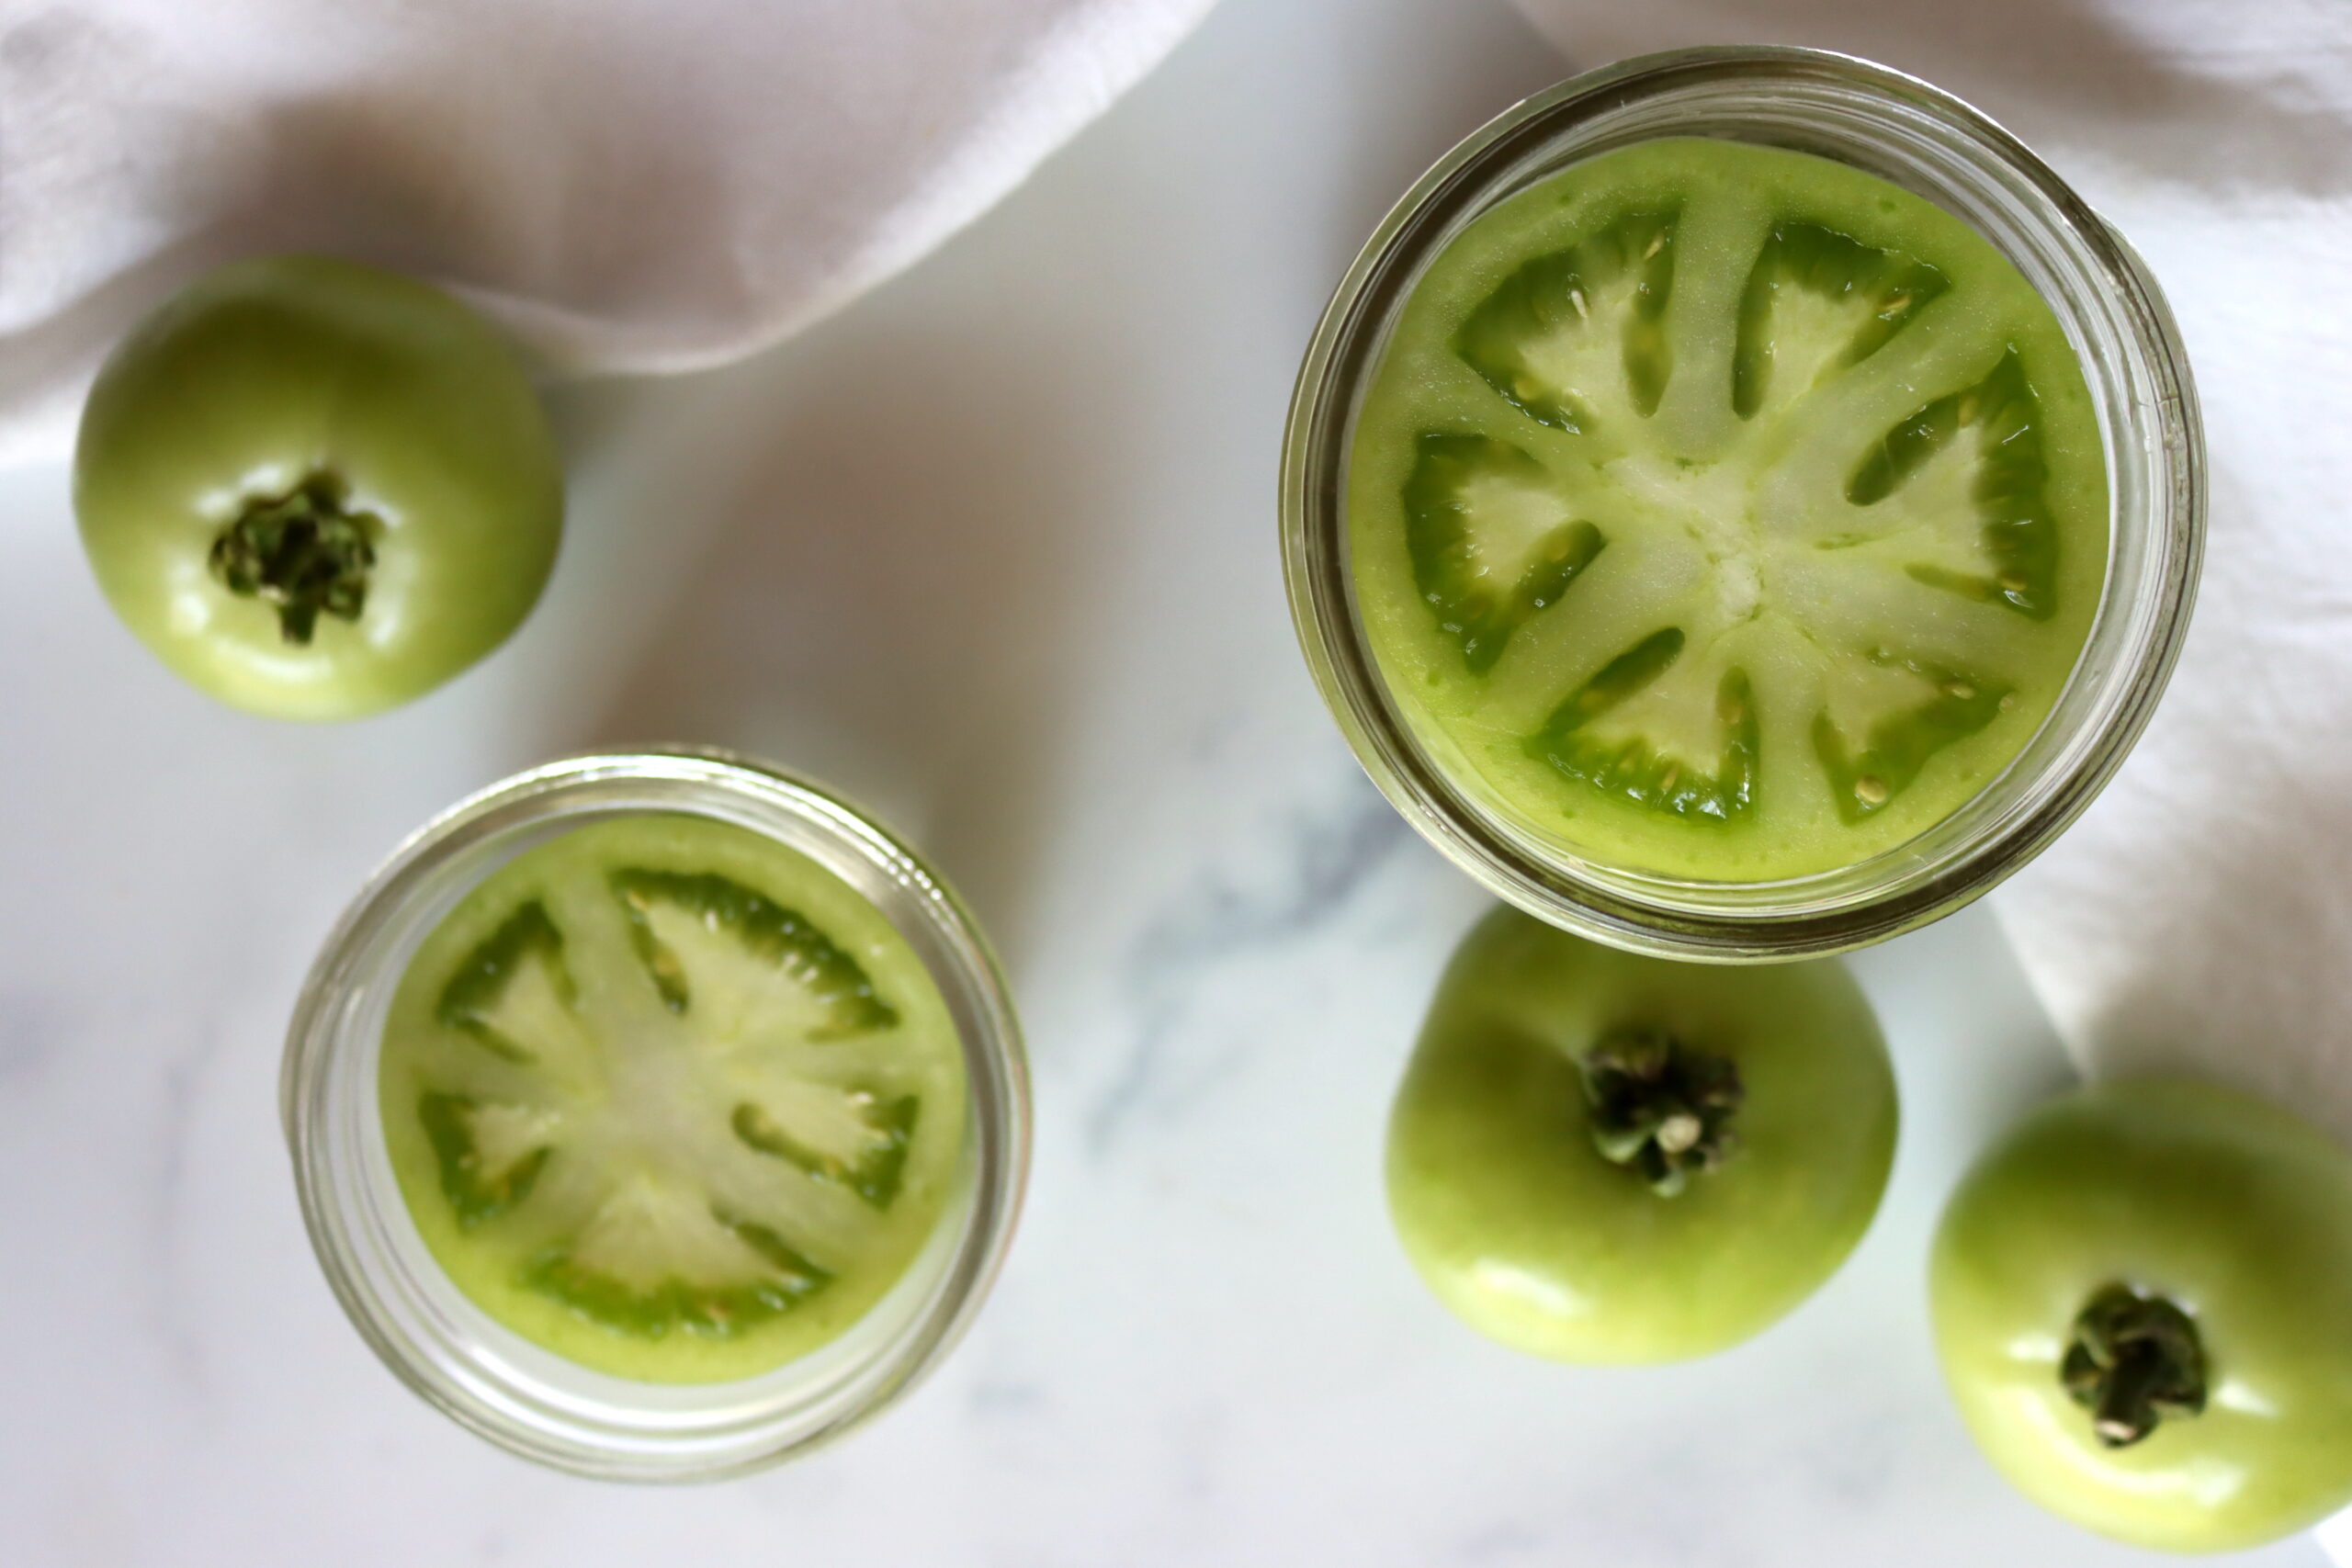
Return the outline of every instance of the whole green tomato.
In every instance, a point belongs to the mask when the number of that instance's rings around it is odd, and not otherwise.
[[[216,696],[258,713],[309,720],[355,716],[411,700],[458,673],[503,641],[535,604],[552,567],[562,525],[560,459],[540,404],[504,342],[468,309],[424,283],[347,262],[308,255],[234,262],[198,279],[132,331],[103,366],[83,412],[74,461],[74,503],[84,545],[102,589],[120,618],[178,674]]]
[[[2250,1547],[2297,1531],[2352,1501],[2352,1154],[2293,1116],[2233,1091],[2183,1079],[2119,1080],[2076,1092],[2036,1110],[1981,1159],[1951,1199],[1934,1245],[1930,1283],[1935,1337],[1946,1378],[1972,1434],[2000,1471],[2038,1504],[2101,1533],[2143,1546],[2193,1552]]]
[[[1750,968],[1673,963],[1600,947],[1504,908],[1474,928],[1456,953],[1435,997],[1391,1117],[1386,1181],[1393,1221],[1409,1259],[1442,1301],[1474,1327],[1508,1345],[1542,1356],[1588,1364],[1656,1362],[1706,1355],[1752,1336],[1791,1311],[1832,1275],[1870,1225],[1889,1172],[1898,1126],[1894,1077],[1871,1009],[1846,971],[1833,960]]]

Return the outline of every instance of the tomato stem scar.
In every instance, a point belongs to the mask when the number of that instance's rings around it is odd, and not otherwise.
[[[211,574],[234,594],[262,599],[277,608],[283,639],[297,646],[308,645],[322,613],[356,622],[364,609],[369,570],[375,563],[374,535],[380,532],[381,523],[370,514],[348,510],[341,486],[328,474],[313,474],[285,495],[254,500],[215,539],[208,558]]]
[[[2078,1314],[2060,1373],[2063,1384],[2076,1402],[2091,1411],[2093,1433],[2104,1447],[2127,1447],[2146,1438],[2165,1418],[2192,1416],[2203,1411],[2209,1388],[2202,1341],[2193,1318],[2171,1300],[2115,1283],[2100,1290]]]
[[[1713,1170],[1721,1165],[1736,1141],[1730,1122],[1745,1094],[1736,1068],[1730,1061],[1692,1052],[1663,1032],[1630,1028],[1609,1035],[1581,1060],[1594,1145],[1604,1158],[1634,1170],[1661,1196],[1671,1197],[1682,1190],[1690,1172]]]

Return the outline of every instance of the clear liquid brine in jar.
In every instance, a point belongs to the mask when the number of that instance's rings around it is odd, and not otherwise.
[[[644,813],[574,829],[526,851],[478,886],[426,938],[403,976],[385,1025],[379,1101],[392,1167],[419,1235],[453,1283],[492,1318],[547,1349],[600,1371],[650,1382],[705,1382],[747,1378],[818,1349],[845,1332],[895,1284],[927,1242],[953,1194],[967,1111],[958,1034],[926,966],[877,908],[811,858],[748,829],[683,814]]]
[[[2099,422],[2075,352],[2049,304],[2006,257],[1961,219],[1871,173],[1809,154],[1724,140],[1662,136],[1576,162],[1485,210],[1440,250],[1413,288],[1360,403],[1346,481],[1354,602],[1383,676],[1419,743],[1463,789],[1566,854],[1641,873],[1734,884],[1804,876],[1869,860],[1928,830],[1973,797],[2024,748],[2065,687],[2097,614],[2108,563],[2109,494]]]

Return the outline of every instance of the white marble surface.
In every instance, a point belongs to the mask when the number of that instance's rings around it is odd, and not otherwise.
[[[287,728],[219,710],[175,683],[111,622],[80,560],[60,470],[0,474],[0,1562],[17,1568],[806,1562],[1058,1568],[1168,1564],[2093,1565],[2137,1558],[2034,1513],[1980,1461],[1939,1394],[1922,1317],[1923,1248],[1939,1195],[1984,1136],[2064,1075],[2056,1046],[1982,909],[1860,959],[1898,1055],[1907,1127],[1886,1210],[1849,1268],[1804,1310],[1746,1348],[1680,1370],[1593,1373],[1521,1360],[1462,1331],[1418,1288],[1389,1238],[1376,1180],[1384,1110],[1431,980],[1481,899],[1392,818],[1342,750],[1298,662],[1280,596],[1272,515],[1274,454],[1292,367],[1329,287],[1386,200],[1459,133],[1563,67],[1497,0],[1231,0],[1158,76],[934,260],[802,341],[741,368],[681,382],[573,390],[560,400],[576,474],[574,529],[548,604],[513,647],[445,693],[388,718],[338,729]],[[463,1435],[400,1389],[345,1326],[308,1256],[273,1115],[278,1033],[311,947],[377,856],[448,799],[540,757],[601,743],[662,738],[725,742],[787,760],[859,793],[921,839],[973,897],[1007,955],[1031,1030],[1041,1133],[1028,1221],[995,1303],[951,1366],[878,1427],[808,1462],[716,1489],[631,1491],[539,1472]],[[2317,1564],[2305,1541],[2250,1561]]]

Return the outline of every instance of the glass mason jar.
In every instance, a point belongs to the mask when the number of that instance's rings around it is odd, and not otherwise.
[[[346,1314],[381,1359],[417,1393],[464,1426],[522,1456],[588,1476],[642,1481],[712,1480],[773,1464],[837,1437],[888,1406],[943,1359],[975,1316],[1011,1244],[1026,1176],[1031,1121],[1025,1061],[1014,1012],[993,955],[963,902],[908,847],[851,804],[793,774],[719,752],[659,751],[571,758],[521,773],[461,802],[411,837],[372,877],[330,935],[305,984],[290,1026],[281,1079],[281,1110],[305,1219],[318,1258]],[[896,1285],[840,1338],[752,1380],[713,1384],[647,1384],[593,1371],[509,1332],[458,1292],[428,1252],[408,1213],[390,1164],[379,1107],[378,1073],[386,1014],[405,966],[424,939],[469,890],[524,850],[600,818],[651,812],[694,814],[753,830],[813,858],[880,909],[924,963],[959,1032],[969,1092],[960,1173],[933,1236]]]
[[[2030,150],[1975,109],[1925,83],[1867,62],[1806,49],[1736,46],[1641,56],[1574,79],[1510,108],[1453,148],[1388,213],[1342,279],[1311,342],[1288,417],[1282,481],[1282,532],[1291,608],[1305,654],[1329,709],[1371,778],[1419,832],[1496,894],[1550,922],[1634,951],[1719,961],[1765,961],[1848,950],[1928,922],[1976,898],[2049,844],[2096,796],[2141,733],[2167,680],[2188,622],[2202,550],[2206,485],[2201,428],[2185,351],[2159,288],[2130,246]],[[1475,218],[1564,166],[1630,143],[1670,135],[1724,138],[1811,152],[1884,178],[1962,218],[2010,260],[2052,307],[2081,362],[2106,448],[2111,509],[2109,558],[2096,619],[2066,687],[2038,731],[2004,770],[1955,813],[1898,848],[1832,871],[1766,883],[1714,882],[1648,874],[1576,856],[1487,805],[1435,762],[1386,687],[1354,598],[1345,502],[1355,415],[1404,305],[1429,263]]]

